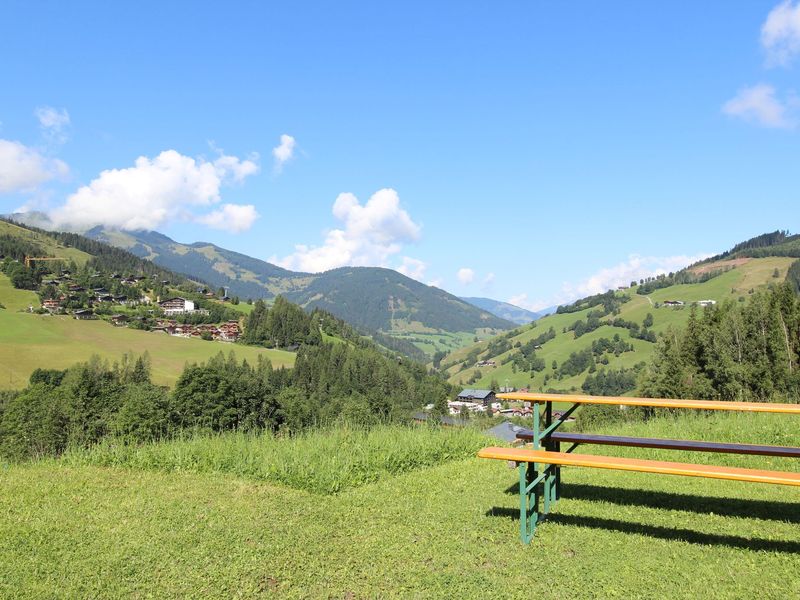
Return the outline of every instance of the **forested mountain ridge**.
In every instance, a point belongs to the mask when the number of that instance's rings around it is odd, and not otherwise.
[[[390,269],[375,267],[343,267],[316,275],[304,289],[285,293],[287,298],[303,306],[323,308],[357,325],[388,332],[406,329],[415,322],[424,327],[454,331],[467,331],[479,328],[508,329],[514,324],[473,306],[438,288],[426,285]]]
[[[359,327],[401,337],[408,332],[435,337],[438,345],[439,332],[469,334],[469,339],[480,332],[512,329],[516,324],[468,303],[440,289],[420,283],[393,270],[374,267],[345,267],[317,274],[293,272],[264,261],[206,243],[181,244],[158,232],[131,232],[96,228],[86,233],[91,237],[122,248],[165,267],[194,276],[216,287],[227,287],[230,295],[242,298],[269,299],[282,295],[308,309],[321,308]]]
[[[652,372],[651,364],[668,331],[681,331],[689,324],[693,313],[699,321],[707,313],[730,319],[744,318],[742,310],[767,290],[784,285],[800,294],[800,237],[776,231],[736,245],[729,251],[678,272],[640,281],[629,287],[579,300],[531,324],[445,355],[438,354],[432,366],[442,369],[453,383],[473,387],[507,386],[535,391],[580,392],[595,394],[629,394],[643,383],[645,371]],[[761,298],[758,306],[768,306],[772,300]],[[689,361],[684,372],[688,373],[697,366]],[[719,398],[730,394],[716,389]],[[749,389],[756,385],[750,382],[741,389]],[[651,382],[650,389],[658,388]]]

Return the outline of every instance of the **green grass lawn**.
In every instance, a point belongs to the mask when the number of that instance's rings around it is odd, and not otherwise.
[[[243,345],[181,338],[155,333],[115,327],[102,320],[79,321],[67,316],[38,315],[20,312],[31,304],[38,307],[38,299],[34,293],[12,288],[7,277],[0,275],[0,301],[7,309],[0,309],[0,389],[24,388],[32,371],[38,367],[63,369],[97,354],[110,361],[118,361],[126,351],[141,354],[148,350],[152,360],[152,377],[156,384],[173,385],[187,362],[202,362],[220,352],[234,351],[239,358],[245,358],[252,363],[262,354],[270,359],[275,367],[294,365],[295,354],[280,350],[270,350]]]
[[[221,467],[212,472],[190,466],[177,470],[169,466],[102,467],[76,460],[0,466],[0,597],[125,597],[444,598],[793,598],[800,596],[800,492],[798,488],[586,469],[564,469],[564,498],[527,548],[518,539],[516,472],[500,462],[463,457],[465,448],[439,454],[436,466],[420,464],[388,473],[382,465],[404,453],[381,452],[379,443],[369,467],[385,474],[328,495],[276,484],[274,479],[241,474],[218,455]],[[714,415],[622,425],[615,432],[800,444],[798,421],[778,415]],[[298,469],[310,445],[329,448],[322,463],[313,452],[307,460],[310,469],[324,464],[336,471],[364,446],[363,439],[316,442],[308,439],[295,442],[278,440],[265,444],[296,444],[281,459]],[[674,460],[693,460],[798,471],[800,462],[766,458],[667,453]],[[402,446],[408,431],[400,428],[392,438],[394,446]],[[627,450],[632,456],[661,457],[663,453]],[[240,463],[252,461],[253,452],[241,454]],[[159,451],[174,458],[181,449]]]

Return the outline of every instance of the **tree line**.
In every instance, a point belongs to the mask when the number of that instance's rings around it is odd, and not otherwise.
[[[112,366],[96,357],[65,370],[36,369],[24,391],[0,393],[0,456],[14,460],[60,454],[70,446],[88,446],[110,435],[131,443],[167,438],[187,429],[213,431],[244,430],[295,431],[340,419],[367,424],[406,416],[412,410],[447,398],[453,391],[443,379],[428,374],[422,365],[389,358],[369,348],[360,348],[344,342],[301,347],[294,369],[274,369],[269,361],[260,357],[256,364],[238,361],[233,353],[217,355],[205,363],[186,365],[173,390],[151,383],[149,357],[126,355]]]

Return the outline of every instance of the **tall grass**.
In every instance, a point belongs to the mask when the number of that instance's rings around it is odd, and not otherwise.
[[[135,446],[111,439],[89,448],[69,450],[60,460],[72,466],[96,465],[171,472],[224,473],[258,481],[269,481],[320,494],[333,494],[388,477],[453,460],[471,457],[486,444],[487,438],[474,429],[435,429],[427,427],[383,425],[368,430],[350,426],[344,426],[287,437],[264,433],[233,433],[188,435],[181,439]]]

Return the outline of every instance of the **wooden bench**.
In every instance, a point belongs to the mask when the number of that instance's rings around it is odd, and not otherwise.
[[[478,457],[511,461],[519,463],[537,463],[567,466],[588,467],[650,473],[676,475],[796,486],[800,486],[800,473],[707,465],[606,456],[602,456],[517,448],[490,447],[479,450]]]
[[[751,444],[707,442],[703,441],[615,436],[562,432],[556,431],[576,408],[584,404],[598,404],[628,406],[646,406],[678,409],[685,408],[703,410],[730,410],[757,413],[800,414],[800,405],[746,402],[578,396],[526,393],[505,393],[497,396],[502,399],[520,400],[532,403],[533,430],[518,433],[517,438],[532,442],[532,448],[485,448],[477,454],[482,458],[504,460],[516,463],[519,469],[520,515],[520,534],[524,543],[531,542],[537,523],[547,515],[560,497],[561,466],[572,466],[610,469],[796,486],[800,486],[800,474],[796,473],[651,460],[578,454],[572,451],[581,444],[620,446],[800,458],[800,448]],[[553,415],[553,402],[573,402],[573,407],[559,415]],[[560,443],[573,444],[566,452],[560,452]],[[543,510],[538,509],[540,497],[544,500]],[[539,404],[544,404],[544,415],[540,415]]]
[[[567,443],[574,445],[565,452],[571,452],[577,446],[583,444],[677,450],[771,456],[779,457],[800,458],[800,447],[793,447],[699,441],[656,438],[647,438],[559,432],[554,432],[548,438],[556,444]],[[533,431],[525,430],[517,433],[516,437],[521,440],[531,442],[533,438]]]

